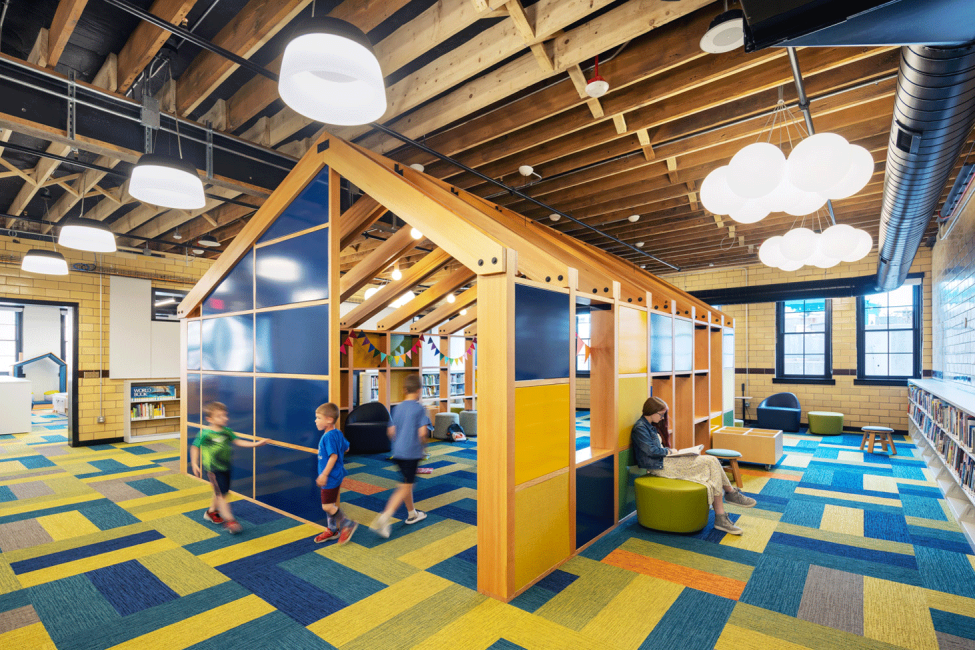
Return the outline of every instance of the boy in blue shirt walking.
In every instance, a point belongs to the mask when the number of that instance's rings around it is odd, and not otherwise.
[[[318,476],[315,483],[321,488],[321,501],[323,510],[327,513],[329,526],[313,540],[317,543],[322,543],[337,535],[332,528],[333,522],[338,528],[338,546],[347,543],[357,528],[357,523],[345,517],[339,507],[339,495],[342,482],[346,474],[344,466],[344,454],[349,448],[349,443],[335,425],[339,416],[339,408],[333,403],[327,403],[317,407],[315,421],[317,429],[323,432],[319,445],[318,460]]]
[[[430,420],[419,400],[421,387],[419,375],[411,374],[404,381],[405,400],[395,407],[392,414],[392,421],[386,432],[392,441],[392,459],[399,467],[403,480],[390,497],[385,509],[369,527],[381,536],[388,539],[390,532],[390,519],[400,504],[405,503],[408,513],[405,523],[411,525],[423,520],[427,514],[414,509],[412,490],[418,465],[424,454],[423,446],[429,432]]]

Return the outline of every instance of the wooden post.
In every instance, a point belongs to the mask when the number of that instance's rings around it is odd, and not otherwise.
[[[515,367],[514,347],[516,250],[504,249],[505,272],[478,276],[479,300],[479,320],[485,320],[485,327],[478,338],[479,354],[489,360],[481,369],[478,385],[478,487],[477,538],[478,544],[477,583],[479,592],[506,602],[515,593],[515,514],[514,467],[515,405],[514,401]]]
[[[340,174],[330,167],[328,174],[328,197],[329,201],[328,246],[329,265],[328,276],[329,313],[328,320],[328,334],[330,342],[328,349],[329,401],[341,407],[342,403],[342,373],[340,367],[340,355],[339,348],[342,341],[340,327],[340,228]],[[351,389],[349,390],[349,407],[351,410]]]

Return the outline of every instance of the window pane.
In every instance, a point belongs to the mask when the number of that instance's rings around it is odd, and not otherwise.
[[[904,377],[913,375],[913,354],[891,354],[889,357],[889,376],[900,376]]]
[[[804,332],[804,314],[801,312],[792,312],[786,311],[784,321],[783,333],[789,333]]]
[[[864,321],[865,325],[865,329],[887,329],[887,310],[884,308],[875,308],[873,309],[865,309],[865,316]]]
[[[805,375],[812,375],[821,376],[825,374],[825,359],[824,355],[807,355],[805,358]]]
[[[793,312],[800,312],[800,313],[804,311],[804,301],[800,300],[795,300],[791,301],[784,301],[784,308],[786,313]]]
[[[887,376],[888,372],[888,356],[885,354],[865,354],[865,363],[864,376]]]
[[[789,355],[801,355],[803,352],[803,335],[799,334],[788,334],[784,336],[784,354]]]
[[[913,302],[914,290],[912,285],[902,285],[901,287],[887,294],[889,302],[888,301],[889,306],[912,306]]]
[[[887,306],[887,296],[886,292],[881,294],[872,294],[864,296],[864,304],[865,308],[870,309],[878,308]]]
[[[10,310],[6,310],[0,309],[0,324],[15,324],[16,312]]]
[[[807,313],[806,316],[805,331],[810,332],[825,332],[825,323],[826,319],[825,312],[819,311],[821,312],[815,312]]]
[[[805,337],[805,348],[804,352],[806,355],[813,354],[823,355],[825,352],[825,334],[807,334]]]
[[[906,329],[913,328],[913,306],[901,306],[897,307],[892,307],[888,309],[888,327],[891,329]]]
[[[16,336],[16,330],[15,325],[11,324],[0,324],[0,340],[15,340]]]
[[[590,326],[588,322],[582,322],[580,321],[577,326],[577,333],[580,338],[586,339],[590,337]]]
[[[904,330],[902,331],[891,331],[889,334],[890,348],[890,352],[895,353],[913,353],[913,342],[914,334],[912,330]]]
[[[888,332],[884,331],[868,331],[864,333],[865,352],[869,354],[876,354],[888,352]]]
[[[16,343],[13,341],[0,341],[0,356],[15,358],[16,354]]]
[[[799,356],[784,356],[784,374],[789,375],[799,375],[803,374],[803,357]]]
[[[825,311],[825,299],[816,299],[812,300],[805,300],[805,312],[816,311]]]

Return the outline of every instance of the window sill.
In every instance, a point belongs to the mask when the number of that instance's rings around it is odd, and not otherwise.
[[[772,379],[772,384],[807,384],[830,385],[835,385],[835,380],[831,378],[815,378],[797,377],[793,378],[785,377],[786,378],[776,377]]]
[[[906,387],[910,379],[919,379],[917,378],[856,378],[853,385],[873,386],[895,386]]]

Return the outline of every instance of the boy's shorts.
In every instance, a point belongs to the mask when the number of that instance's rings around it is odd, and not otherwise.
[[[403,477],[403,483],[408,484],[414,484],[417,469],[420,459],[404,459],[392,458],[399,468]]]
[[[216,492],[222,495],[226,495],[230,491],[231,474],[229,470],[219,471],[210,470],[208,473],[210,481],[215,491]]]
[[[338,501],[340,490],[340,486],[335,488],[321,488],[321,503],[324,505],[333,504]]]

